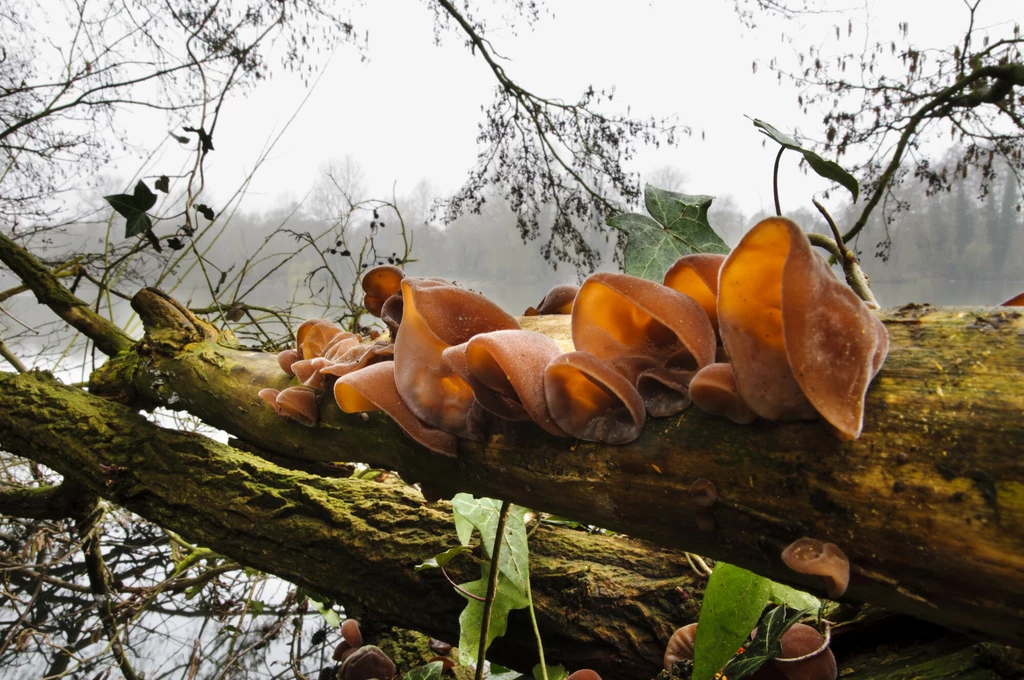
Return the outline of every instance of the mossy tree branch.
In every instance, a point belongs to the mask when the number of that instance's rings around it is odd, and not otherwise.
[[[422,631],[440,639],[458,641],[458,616],[465,603],[437,571],[414,574],[412,566],[458,543],[447,503],[427,504],[417,490],[403,484],[325,478],[284,468],[198,435],[159,428],[128,408],[62,384],[39,372],[0,375],[0,448],[48,465],[83,487],[219,553],[335,598],[369,625],[386,624]],[[681,552],[663,549],[635,540],[542,526],[531,537],[531,569],[535,606],[549,656],[570,667],[593,667],[613,678],[651,678],[656,672],[664,646],[674,627],[696,619],[699,597],[694,591],[696,580]],[[489,659],[528,668],[536,662],[536,645],[526,612],[513,612],[509,632],[493,646]],[[448,565],[451,576],[461,582],[480,578],[475,562]]]
[[[35,295],[39,302],[48,307],[62,319],[91,339],[102,353],[112,356],[129,349],[134,341],[118,327],[94,311],[84,302],[62,285],[58,277],[40,261],[0,231],[0,261],[7,265]]]
[[[279,455],[319,461],[360,461],[397,471],[436,495],[462,491],[499,498],[748,567],[773,578],[821,592],[821,583],[795,575],[781,564],[781,550],[798,537],[809,536],[837,543],[852,560],[853,576],[847,596],[1011,643],[1024,644],[1024,462],[1016,452],[1024,449],[1023,396],[1018,382],[1024,363],[1024,316],[1012,309],[953,310],[914,305],[883,313],[892,344],[888,361],[868,393],[864,435],[854,442],[839,441],[820,423],[758,423],[744,428],[691,409],[676,418],[650,420],[642,437],[628,446],[610,447],[547,437],[528,425],[509,425],[484,443],[460,442],[458,459],[434,455],[413,443],[384,415],[372,415],[368,421],[341,413],[328,395],[322,401],[320,426],[310,429],[276,417],[256,395],[260,387],[284,388],[289,382],[272,355],[242,351],[210,342],[210,329],[200,322],[190,328],[162,296],[144,290],[133,301],[149,330],[139,350],[94,374],[94,389],[142,404],[162,404],[201,415],[207,422]],[[698,477],[712,480],[719,489],[714,532],[700,533],[686,490]],[[568,331],[567,319],[536,317],[527,322],[564,342]],[[184,343],[178,351],[167,353],[171,336]]]

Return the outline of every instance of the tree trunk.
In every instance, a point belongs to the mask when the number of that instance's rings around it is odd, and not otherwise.
[[[140,404],[159,404],[197,414],[206,422],[279,455],[318,461],[360,461],[399,471],[408,481],[420,481],[428,492],[446,495],[461,491],[503,499],[748,567],[769,577],[820,592],[821,582],[792,573],[780,561],[781,549],[804,535],[836,543],[850,558],[853,572],[847,598],[869,602],[1016,645],[1024,644],[1024,459],[1024,389],[1024,319],[1016,309],[963,310],[912,305],[883,314],[891,339],[890,357],[868,393],[863,436],[852,443],[836,440],[821,423],[759,423],[743,427],[689,409],[678,417],[650,420],[642,437],[628,446],[611,447],[549,437],[530,425],[512,425],[483,443],[461,441],[457,459],[433,454],[410,441],[383,415],[368,419],[342,414],[328,396],[323,401],[320,426],[310,429],[278,418],[255,396],[260,388],[288,385],[273,356],[226,346],[213,329],[155,290],[144,290],[132,302],[148,329],[144,342],[94,375],[93,390]],[[712,480],[719,491],[712,532],[699,532],[687,489],[699,477]],[[535,327],[564,341],[569,319],[540,317]]]
[[[341,601],[352,614],[369,622],[411,628],[457,644],[459,615],[465,603],[437,570],[414,573],[413,566],[458,544],[448,503],[427,504],[418,491],[404,484],[326,478],[288,470],[200,435],[160,428],[127,408],[63,385],[41,372],[18,375],[0,374],[0,447],[50,466],[84,488],[246,565],[275,574]],[[697,582],[681,553],[633,540],[541,525],[530,539],[532,589],[548,658],[573,668],[592,667],[614,678],[647,679],[658,673],[665,644],[675,627],[696,620],[700,600]],[[524,611],[512,614],[508,634],[497,642],[488,658],[527,670],[537,661],[534,636]],[[465,559],[450,566],[449,575],[457,582],[475,580],[481,574],[473,561]]]

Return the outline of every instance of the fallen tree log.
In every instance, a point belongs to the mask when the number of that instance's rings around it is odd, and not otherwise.
[[[359,461],[395,470],[438,496],[463,491],[507,500],[748,567],[775,579],[822,593],[821,583],[785,569],[779,554],[792,541],[804,535],[837,543],[851,559],[852,579],[846,598],[870,602],[1010,644],[1024,645],[1024,462],[1018,454],[1024,447],[1024,319],[1019,311],[1005,308],[954,309],[912,305],[882,314],[891,337],[890,357],[868,393],[863,437],[850,443],[836,440],[821,423],[759,423],[744,427],[688,409],[679,417],[650,420],[642,437],[628,446],[613,447],[553,438],[528,425],[512,425],[483,443],[461,442],[457,459],[433,454],[410,441],[385,416],[348,416],[324,398],[319,426],[311,429],[279,419],[255,395],[262,387],[284,388],[289,382],[272,355],[241,349],[158,291],[144,289],[132,302],[146,326],[146,337],[132,353],[122,355],[94,374],[91,390],[140,405],[162,405],[191,412],[207,422],[279,455],[318,461]],[[711,479],[719,490],[712,532],[700,532],[686,489],[698,478]],[[564,318],[539,318],[532,327],[564,340],[569,320]]]
[[[419,492],[403,483],[382,484],[358,479],[330,479],[283,468],[200,435],[163,429],[125,407],[64,385],[43,373],[0,374],[0,448],[50,466],[85,491],[98,494],[154,522],[244,564],[277,575],[338,600],[350,612],[370,624],[407,627],[457,644],[459,615],[465,604],[438,571],[413,572],[414,565],[458,544],[449,504],[426,503]],[[696,579],[681,553],[624,537],[610,537],[543,525],[530,537],[532,590],[549,660],[573,668],[592,667],[613,678],[647,679],[658,673],[665,644],[675,627],[696,620],[700,602]],[[527,670],[537,661],[536,642],[525,611],[512,614],[508,633],[495,644],[488,658]],[[481,575],[475,563],[467,559],[450,564],[449,573],[456,582],[476,580]]]

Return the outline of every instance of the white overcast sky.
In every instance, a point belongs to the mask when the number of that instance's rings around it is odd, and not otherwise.
[[[793,88],[779,84],[763,64],[754,75],[751,62],[778,56],[783,64],[795,65],[795,52],[813,43],[826,50],[835,49],[834,25],[853,21],[854,35],[842,47],[895,38],[898,21],[909,21],[911,40],[919,47],[945,47],[962,35],[968,14],[962,0],[888,0],[832,4],[849,10],[786,21],[761,17],[758,29],[743,28],[729,0],[627,2],[607,0],[546,0],[547,12],[532,28],[523,20],[510,29],[497,11],[483,3],[492,45],[506,58],[505,71],[521,85],[540,95],[574,100],[587,85],[616,89],[615,107],[630,106],[634,116],[672,116],[695,131],[675,148],[642,151],[630,167],[644,175],[669,164],[687,175],[686,192],[723,196],[730,193],[748,213],[771,206],[771,173],[776,147],[762,145],[763,138],[744,115],[762,118],[787,131],[798,130],[810,139],[822,135],[820,111],[805,117],[798,109]],[[440,46],[434,44],[433,15],[421,0],[374,0],[353,11],[352,20],[360,34],[369,33],[365,63],[351,46],[341,47],[326,66],[318,85],[251,185],[242,209],[263,211],[303,198],[325,161],[350,154],[364,167],[371,194],[388,195],[394,182],[399,196],[409,192],[421,178],[428,178],[442,193],[457,190],[474,162],[481,107],[490,104],[495,81],[483,60],[470,54],[458,33],[445,33]],[[208,157],[207,196],[224,201],[251,170],[265,141],[281,130],[309,90],[295,77],[279,73],[242,97],[228,101],[215,140],[216,152]],[[984,0],[975,24],[1005,35],[1024,12],[1023,0]],[[805,202],[829,185],[822,180],[801,175],[794,155],[783,166],[782,193]],[[179,157],[172,144],[154,159],[153,168]]]

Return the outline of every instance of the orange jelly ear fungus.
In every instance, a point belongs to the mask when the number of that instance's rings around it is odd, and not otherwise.
[[[549,290],[538,304],[536,308],[530,307],[525,311],[523,316],[531,316],[553,314],[570,314],[576,296],[579,290],[579,286],[572,284],[559,284]]]
[[[400,397],[395,380],[395,363],[389,361],[374,364],[339,377],[334,386],[334,396],[340,408],[347,413],[358,413],[370,411],[383,410],[414,440],[434,451],[452,456],[456,454],[456,438],[452,434],[430,427],[417,418]]]
[[[726,258],[723,254],[704,254],[684,255],[672,265],[664,277],[665,286],[691,297],[704,309],[716,332],[718,331],[717,301],[719,272]]]
[[[466,342],[475,335],[497,330],[520,329],[516,320],[482,295],[454,285],[425,279],[406,278],[401,282],[404,307],[401,329],[395,342],[395,378],[399,394],[412,412],[421,420],[429,425],[463,437],[476,438],[480,437],[478,417],[470,417],[477,399],[467,381],[443,361],[442,354],[446,348]]]
[[[756,414],[771,420],[813,419],[818,413],[844,438],[856,438],[862,429],[864,399],[869,382],[883,362],[888,349],[888,336],[883,325],[851,289],[837,279],[823,259],[812,251],[809,241],[796,224],[785,218],[768,218],[751,229],[722,266],[719,281],[718,315],[723,343],[731,360],[739,395]]]
[[[726,417],[738,424],[749,424],[758,417],[743,401],[737,390],[735,379],[731,365],[726,363],[715,363],[707,366],[696,373],[689,385],[689,392],[694,404],[701,410],[707,413]]]
[[[557,436],[568,436],[551,418],[548,411],[544,385],[544,368],[556,357],[562,353],[557,343],[541,333],[523,330],[501,330],[474,336],[466,343],[445,349],[443,354],[445,361],[458,373],[466,378],[482,407],[506,420],[532,420],[547,432]]]
[[[585,440],[617,444],[629,443],[639,437],[647,418],[643,400],[632,383],[607,363],[588,353],[578,351],[560,355],[552,360],[544,370],[544,385],[548,411],[555,423],[568,434]]]
[[[388,298],[400,291],[401,282],[405,276],[403,271],[397,267],[390,265],[379,265],[368,270],[362,279],[362,287],[364,291],[364,305],[369,313],[381,318],[382,307]]]
[[[302,323],[296,332],[297,344],[298,351],[301,355],[301,359],[308,360],[321,356],[332,341],[340,334],[350,335],[334,323],[326,319],[312,319]]]
[[[1000,306],[1024,306],[1024,291],[1015,296],[1001,303]]]
[[[676,414],[689,404],[686,388],[694,371],[714,361],[716,348],[715,332],[706,313],[694,299],[657,283],[622,274],[600,273],[591,276],[584,282],[573,306],[571,330],[575,349],[589,353],[611,364],[639,388],[650,415],[663,416]]]

